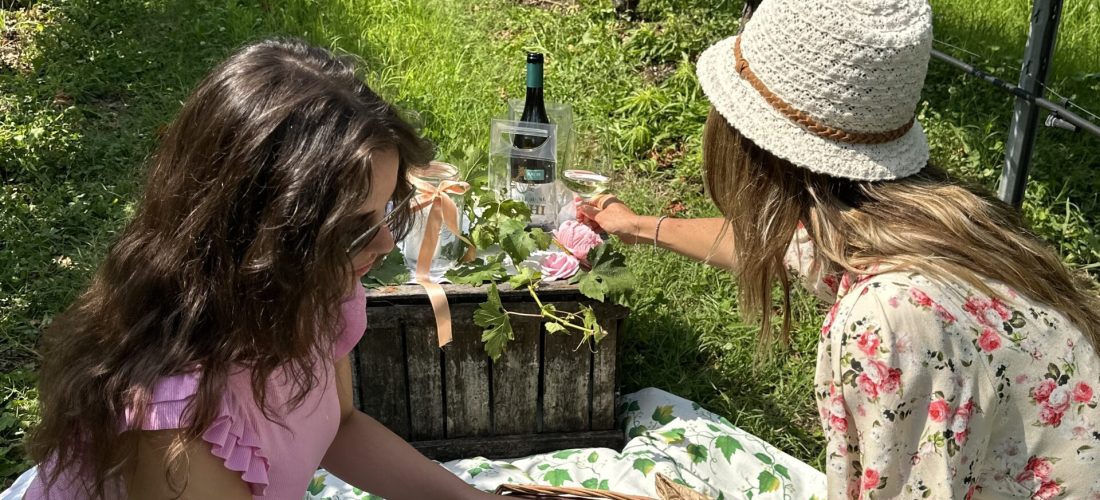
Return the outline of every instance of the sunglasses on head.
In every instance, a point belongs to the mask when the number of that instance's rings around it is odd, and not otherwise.
[[[351,255],[359,251],[372,241],[384,225],[391,224],[399,210],[408,208],[409,202],[416,196],[416,190],[413,190],[401,200],[396,203],[391,200],[386,206],[384,215],[379,222],[373,225],[350,243],[346,250],[347,254]]]

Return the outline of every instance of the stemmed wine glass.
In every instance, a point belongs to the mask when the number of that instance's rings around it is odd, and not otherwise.
[[[575,146],[572,155],[571,166],[562,172],[561,181],[565,186],[583,200],[589,201],[605,193],[609,187],[612,164],[612,157],[610,148],[595,135],[590,135],[581,138]]]

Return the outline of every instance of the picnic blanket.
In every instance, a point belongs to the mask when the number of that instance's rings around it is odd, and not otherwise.
[[[622,452],[604,448],[572,449],[511,460],[465,459],[442,463],[445,468],[476,487],[490,491],[505,483],[512,483],[586,487],[656,497],[654,482],[657,472],[716,499],[770,499],[799,500],[825,497],[825,477],[821,472],[733,425],[727,420],[702,408],[693,402],[653,387],[623,396],[620,401],[623,428],[629,439]],[[319,469],[304,496],[305,500],[379,499],[340,480],[323,469]],[[0,500],[19,499],[36,472],[33,468],[22,475],[12,488],[0,495]]]

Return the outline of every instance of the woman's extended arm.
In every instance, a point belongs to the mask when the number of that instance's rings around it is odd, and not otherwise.
[[[350,360],[347,356],[336,363],[336,377],[342,417],[339,430],[322,461],[322,466],[343,480],[364,490],[391,500],[435,498],[460,499],[496,498],[496,496],[482,492],[467,484],[438,464],[430,460],[374,419],[353,408]]]
[[[602,197],[589,204],[583,204],[578,209],[583,217],[593,220],[609,233],[618,237],[624,242],[630,244],[654,244],[655,238],[658,246],[675,252],[692,259],[730,270],[734,268],[733,242],[728,231],[723,230],[725,222],[723,218],[680,219],[667,218],[661,222],[659,235],[656,233],[658,218],[650,216],[640,216],[615,197]]]

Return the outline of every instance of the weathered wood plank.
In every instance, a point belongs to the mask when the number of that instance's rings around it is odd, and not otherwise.
[[[618,382],[616,378],[618,371],[617,363],[618,357],[617,353],[618,345],[620,320],[600,317],[600,324],[608,334],[597,344],[592,344],[592,373],[591,430],[609,430],[616,428],[615,401],[618,390]]]
[[[489,360],[480,337],[480,329],[472,324],[472,312],[476,305],[472,304],[455,304],[451,306],[454,331],[453,341],[443,349],[444,368],[446,428],[445,435],[449,438],[487,435],[491,432]]]
[[[427,297],[422,286],[417,285],[400,285],[368,289],[367,294],[369,303],[375,304],[381,302],[395,304],[428,303]],[[443,287],[451,303],[480,302],[484,301],[488,290],[487,286],[476,287],[465,285],[444,284]],[[566,282],[558,281],[539,285],[539,297],[544,300],[567,299],[576,299],[579,295],[576,285],[571,285]],[[513,291],[508,284],[504,283],[497,286],[503,302],[524,301],[530,301],[530,296],[526,288]]]
[[[361,409],[388,427],[391,431],[407,439],[409,435],[405,358],[401,328],[380,328],[376,326],[369,326],[357,347],[360,363],[360,378],[359,382]]]
[[[476,456],[480,456],[491,459],[505,459],[523,457],[557,450],[577,448],[606,448],[621,450],[624,443],[624,435],[622,431],[594,431],[559,433],[550,433],[481,437],[412,442],[413,446],[430,458],[440,461],[445,461]]]
[[[494,434],[499,435],[522,434],[532,434],[538,431],[538,416],[539,346],[541,330],[540,320],[533,318],[513,318],[514,339],[508,346],[505,353],[493,365],[493,396]]]
[[[589,427],[589,402],[591,355],[587,345],[581,345],[579,336],[562,333],[550,334],[543,331],[543,421],[542,432],[558,432],[583,430]],[[558,304],[559,310],[577,311],[576,305]]]
[[[429,310],[421,309],[420,314],[405,314],[403,320],[405,325],[408,379],[410,439],[415,440],[441,439],[445,437],[445,413],[443,403],[443,376],[441,360],[441,351],[438,346],[435,321]]]

